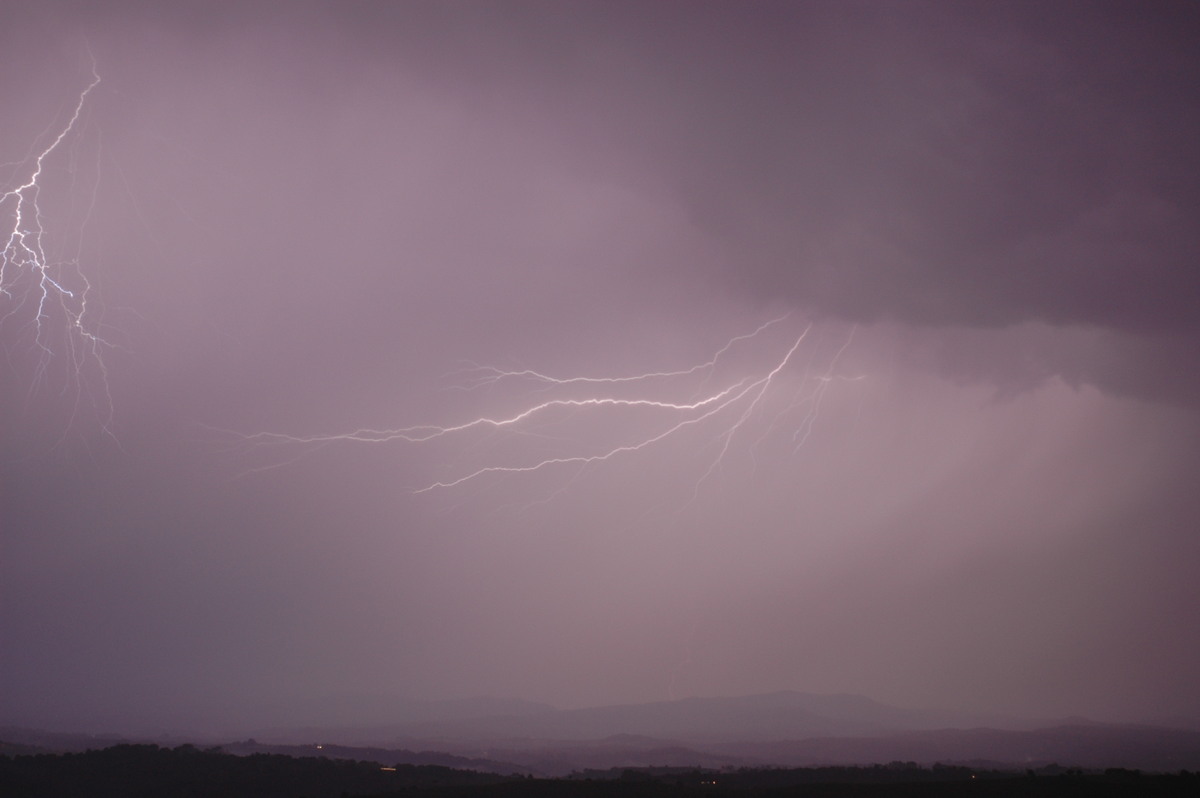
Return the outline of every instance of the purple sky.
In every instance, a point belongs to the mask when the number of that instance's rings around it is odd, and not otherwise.
[[[344,696],[514,696],[566,706],[772,691],[855,692],[900,705],[1137,720],[1200,715],[1200,357],[1200,13],[1194,3],[157,3],[38,3],[0,4],[0,189],[19,186],[91,80],[90,50],[102,80],[40,180],[46,241],[64,285],[91,281],[89,324],[107,341],[101,373],[52,307],[41,351],[19,291],[0,302],[0,720],[62,729],[235,728],[314,719]],[[449,489],[412,490],[486,469],[600,454],[647,440],[704,411],[637,406],[552,407],[508,428],[472,428],[423,442],[261,445],[254,432],[312,436],[506,417],[546,401],[603,397],[687,404],[770,373],[806,328],[809,334],[764,389],[634,452],[517,473],[487,472]],[[728,349],[710,371],[637,383],[549,385],[511,378],[465,390],[471,363],[564,376],[613,377],[688,369],[708,361],[731,339],[785,318]]]

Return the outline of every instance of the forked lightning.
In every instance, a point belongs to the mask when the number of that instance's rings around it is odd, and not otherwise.
[[[44,148],[20,161],[7,164],[12,170],[14,185],[0,192],[0,236],[4,237],[0,256],[0,325],[31,325],[33,346],[39,351],[37,374],[44,373],[51,358],[64,357],[80,383],[85,364],[91,363],[99,372],[108,401],[107,378],[101,354],[104,343],[93,324],[94,309],[88,306],[92,286],[77,259],[51,258],[50,238],[53,227],[42,204],[43,194],[50,190],[47,185],[47,169],[55,158],[62,160],[71,140],[80,133],[82,115],[89,96],[102,81],[93,63],[89,83],[80,93],[69,118]],[[105,410],[106,422],[111,420],[111,400]]]
[[[476,431],[525,430],[539,418],[557,409],[591,412],[599,415],[622,408],[639,408],[662,416],[655,429],[634,440],[614,441],[608,445],[578,442],[579,449],[591,445],[592,451],[487,465],[415,488],[414,494],[454,488],[489,475],[531,473],[563,466],[585,467],[646,449],[687,430],[707,426],[715,431],[719,446],[696,486],[709,478],[728,452],[741,428],[755,415],[763,413],[767,396],[810,336],[811,324],[788,339],[773,361],[756,372],[725,379],[717,388],[706,387],[719,380],[719,365],[736,347],[755,345],[767,329],[782,324],[784,317],[761,324],[755,331],[732,338],[705,362],[683,369],[610,377],[580,376],[556,377],[534,370],[505,370],[490,366],[476,366],[458,373],[461,388],[493,387],[504,381],[533,383],[537,394],[586,390],[588,394],[541,398],[510,414],[478,417],[450,426],[424,425],[387,429],[360,429],[344,433],[304,436],[260,431],[243,439],[257,446],[298,447],[302,450],[340,442],[378,444],[396,442],[417,444],[448,436],[464,436]],[[837,362],[849,344],[847,339],[821,375],[797,374],[799,384],[771,424],[777,426],[789,412],[806,407],[792,437],[798,447],[809,434],[822,397],[832,380]]]

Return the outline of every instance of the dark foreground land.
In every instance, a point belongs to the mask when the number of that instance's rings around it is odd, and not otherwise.
[[[663,798],[777,796],[971,796],[981,798],[1000,796],[1200,796],[1200,773],[1152,774],[1116,769],[1094,774],[1054,767],[1024,773],[945,766],[922,768],[910,762],[876,766],[718,771],[678,768],[654,768],[580,773],[566,779],[535,779],[517,774],[503,775],[428,765],[387,766],[372,762],[262,754],[240,756],[185,745],[172,749],[149,745],[119,745],[101,750],[63,754],[0,755],[0,794],[8,798],[197,798],[213,796],[224,798],[351,798],[355,796],[418,796],[425,798]]]

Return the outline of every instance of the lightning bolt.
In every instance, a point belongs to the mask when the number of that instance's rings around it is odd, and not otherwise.
[[[769,329],[781,326],[786,317],[769,320],[751,332],[732,337],[707,360],[686,368],[617,376],[576,376],[558,377],[530,369],[506,370],[491,366],[478,366],[452,373],[462,381],[454,387],[468,390],[491,387],[505,381],[535,385],[534,392],[558,391],[566,394],[537,399],[508,414],[481,416],[448,426],[422,425],[388,429],[361,428],[350,432],[305,436],[263,431],[240,438],[255,447],[301,447],[301,453],[336,443],[379,444],[396,443],[419,444],[440,438],[468,436],[485,431],[530,434],[541,420],[563,414],[591,413],[600,416],[624,409],[637,411],[658,419],[653,430],[631,440],[592,444],[591,451],[486,465],[411,489],[417,495],[456,488],[491,475],[521,475],[570,466],[580,470],[633,454],[694,429],[715,427],[715,451],[694,487],[697,496],[703,483],[714,475],[748,421],[766,413],[767,399],[810,336],[811,324],[785,338],[771,361],[754,372],[723,376],[719,367],[738,348],[752,345],[764,350],[767,342],[760,342]],[[800,385],[771,422],[776,427],[790,413],[804,407],[805,414],[794,430],[793,441],[798,448],[808,436],[841,356],[851,343],[848,338],[822,373],[814,379],[806,369],[799,377]],[[576,440],[575,445],[582,448],[588,445]]]
[[[48,254],[51,229],[42,202],[49,164],[79,132],[86,102],[101,81],[93,59],[89,84],[79,93],[70,117],[44,148],[20,161],[7,164],[17,176],[27,167],[23,177],[15,177],[14,184],[0,193],[0,214],[3,242],[0,252],[0,296],[11,306],[0,315],[0,324],[18,322],[23,314],[33,328],[33,344],[39,353],[34,385],[44,376],[60,339],[66,350],[63,356],[76,377],[76,412],[83,394],[81,374],[88,362],[94,363],[100,374],[104,397],[104,431],[111,434],[112,405],[107,376],[101,352],[107,344],[99,335],[93,322],[95,311],[89,301],[92,285],[80,266],[80,257],[56,260]],[[55,318],[62,318],[66,328],[53,341],[49,331]],[[88,214],[96,201],[94,186]]]

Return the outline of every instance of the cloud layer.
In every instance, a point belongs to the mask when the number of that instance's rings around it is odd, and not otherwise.
[[[0,158],[6,190],[96,66],[103,80],[70,147],[45,173],[47,239],[91,280],[105,364],[44,355],[16,314],[3,319],[0,382],[0,668],[3,718],[33,725],[98,729],[207,728],[239,732],[275,723],[320,721],[343,696],[515,696],[567,706],[787,689],[856,692],[898,704],[1126,719],[1199,716],[1196,543],[1198,277],[1195,12],[1186,4],[789,3],[135,4],[28,4],[0,40]],[[596,383],[554,387],[512,378],[463,390],[475,365],[588,378],[691,369],[773,318],[783,319],[688,377],[603,385],[604,396],[685,404],[767,375],[801,339],[758,405],[747,400],[637,451],[518,473],[487,473],[452,490],[411,491],[490,467],[594,455],[653,438],[683,416],[660,408],[560,406],[525,423],[412,442],[255,445],[258,431],[305,437],[509,417],[545,400],[596,397]]]

